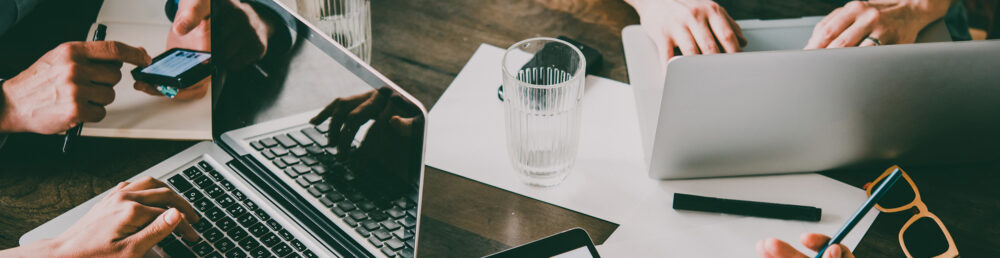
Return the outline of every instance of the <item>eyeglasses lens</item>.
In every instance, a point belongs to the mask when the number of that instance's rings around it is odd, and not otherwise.
[[[949,249],[949,243],[939,225],[934,219],[924,217],[919,219],[912,224],[903,233],[903,243],[913,257],[932,257],[943,253]]]

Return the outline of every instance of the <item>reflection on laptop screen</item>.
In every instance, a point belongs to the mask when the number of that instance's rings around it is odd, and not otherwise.
[[[412,256],[414,250],[422,165],[424,120],[422,108],[415,100],[360,64],[345,51],[284,10],[277,7],[288,26],[292,41],[290,49],[278,56],[270,56],[256,66],[223,75],[213,111],[213,133],[216,137],[236,129],[254,150],[249,151],[269,170],[338,226],[346,236],[344,241],[352,241],[372,253],[400,255],[407,253]],[[304,118],[282,127],[271,127],[272,122],[306,114]],[[259,133],[245,133],[246,128],[268,123]],[[308,124],[311,119],[319,125]]]

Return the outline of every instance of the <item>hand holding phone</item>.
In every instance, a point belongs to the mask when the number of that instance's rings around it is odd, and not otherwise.
[[[199,87],[206,87],[208,78],[211,74],[212,69],[211,62],[211,53],[186,49],[174,48],[154,58],[151,65],[143,67],[137,67],[130,72],[137,81],[136,88],[151,94],[160,94],[172,98],[179,95],[182,90],[189,91]],[[142,87],[139,81],[148,84],[149,88]]]

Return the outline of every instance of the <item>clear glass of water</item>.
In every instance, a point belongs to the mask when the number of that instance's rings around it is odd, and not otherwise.
[[[562,182],[573,167],[579,145],[580,105],[584,92],[586,61],[579,49],[564,41],[552,38],[532,38],[513,44],[505,53],[502,64],[503,76],[503,93],[508,154],[514,167],[522,181],[528,184],[538,186],[554,186]]]
[[[324,33],[328,35],[366,63],[370,63],[371,57],[371,37],[370,0],[297,0],[298,13]]]

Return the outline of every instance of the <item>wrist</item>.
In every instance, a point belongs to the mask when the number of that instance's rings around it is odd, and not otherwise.
[[[6,93],[8,82],[9,81],[0,79],[0,133],[7,133],[16,132],[13,128],[14,124],[11,113],[13,112],[12,108],[8,106],[9,101],[7,99],[8,94]]]

